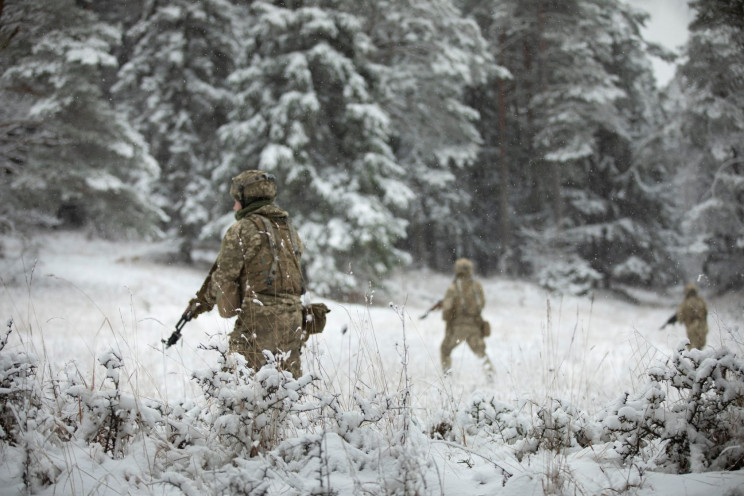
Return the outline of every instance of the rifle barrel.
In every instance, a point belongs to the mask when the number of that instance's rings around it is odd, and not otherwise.
[[[167,341],[163,340],[167,348],[176,343],[181,338],[181,331],[187,322],[193,319],[195,315],[195,310],[190,303],[175,326],[175,331],[170,336]],[[196,295],[198,300],[203,300],[209,285],[211,277],[218,265],[216,260],[215,261],[203,283]]]

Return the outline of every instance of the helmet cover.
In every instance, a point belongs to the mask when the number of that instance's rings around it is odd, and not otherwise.
[[[276,186],[275,177],[271,174],[258,170],[249,170],[241,173],[233,178],[230,189],[230,195],[244,206],[248,203],[250,199],[264,198],[272,200],[276,197],[277,190]]]
[[[469,259],[465,258],[459,258],[455,263],[455,274],[459,276],[460,275],[468,276],[473,274],[474,269],[473,264]]]

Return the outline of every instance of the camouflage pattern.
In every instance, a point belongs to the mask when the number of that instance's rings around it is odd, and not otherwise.
[[[708,330],[707,317],[707,306],[705,302],[698,294],[698,287],[694,284],[687,284],[685,287],[685,298],[678,308],[677,313],[677,320],[686,326],[687,336],[690,342],[689,348],[703,349],[705,347]]]
[[[249,366],[257,370],[267,362],[263,350],[271,351],[276,357],[283,370],[288,370],[296,378],[302,375],[301,359],[302,337],[302,308],[297,297],[277,297],[261,295],[256,299],[245,298],[233,330],[229,336],[229,351],[241,353],[246,359]],[[284,357],[278,357],[281,352]]]
[[[455,264],[455,279],[446,292],[442,307],[442,316],[446,323],[445,337],[440,348],[440,356],[442,367],[445,372],[451,368],[451,351],[462,342],[465,341],[477,357],[483,361],[487,370],[492,370],[492,365],[485,352],[485,343],[482,331],[482,320],[481,313],[485,304],[484,292],[481,284],[473,278],[473,263],[466,259],[458,259]]]
[[[267,362],[262,350],[267,350],[277,355],[284,352],[286,356],[277,362],[296,377],[301,376],[302,316],[301,294],[304,290],[300,262],[303,246],[285,211],[269,203],[250,212],[240,211],[237,222],[227,230],[204,299],[204,305],[225,305],[225,296],[235,292],[240,306],[234,329],[229,337],[230,351],[243,354],[251,367],[257,370]]]
[[[276,196],[277,190],[274,176],[259,170],[249,170],[245,171],[233,178],[230,189],[230,195],[244,207],[247,206],[251,199],[262,198],[273,200]]]

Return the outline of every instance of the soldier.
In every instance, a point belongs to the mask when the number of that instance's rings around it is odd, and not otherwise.
[[[707,306],[705,302],[698,294],[698,289],[695,284],[689,283],[684,287],[685,298],[678,308],[676,315],[678,321],[686,326],[687,336],[690,342],[689,348],[704,349],[706,342],[706,337],[708,332],[707,313]]]
[[[216,303],[221,316],[227,318],[238,315],[234,329],[229,336],[229,350],[243,354],[251,368],[258,370],[266,361],[262,351],[268,350],[276,355],[283,352],[283,358],[277,357],[277,362],[297,378],[301,375],[302,317],[301,295],[304,291],[300,260],[303,247],[295,228],[291,225],[288,214],[274,204],[277,189],[274,176],[258,170],[248,170],[233,178],[229,193],[235,201],[234,208],[236,221],[227,231],[223,239],[220,252],[213,268],[203,299],[196,298],[191,302],[195,314],[210,310]]]
[[[493,369],[492,365],[485,352],[485,343],[484,338],[490,334],[490,328],[487,322],[482,319],[481,312],[485,303],[484,292],[481,284],[473,278],[473,263],[464,257],[455,261],[455,278],[453,282],[448,288],[442,304],[442,315],[446,325],[445,336],[440,349],[441,366],[446,374],[451,368],[451,360],[450,355],[453,349],[465,340],[475,355],[484,361],[484,367],[490,375]]]

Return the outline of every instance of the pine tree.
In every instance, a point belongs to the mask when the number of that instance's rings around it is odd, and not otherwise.
[[[604,0],[484,2],[470,0],[466,5],[496,49],[495,57],[515,76],[504,84],[479,89],[483,120],[480,128],[489,143],[498,143],[498,149],[483,157],[482,163],[510,162],[509,174],[486,173],[484,183],[495,185],[508,178],[511,201],[520,224],[519,247],[532,255],[520,254],[523,269],[542,263],[550,256],[569,257],[578,255],[578,265],[592,266],[614,281],[656,283],[669,280],[668,256],[664,251],[665,238],[656,234],[665,219],[649,218],[647,212],[660,212],[659,192],[651,170],[633,160],[635,143],[654,123],[653,82],[648,54],[652,49],[639,35],[643,16],[623,4]],[[596,251],[600,243],[610,243],[612,249],[600,257]],[[490,229],[482,234],[486,238],[505,229]]]
[[[168,217],[168,229],[180,240],[179,259],[189,262],[193,245],[203,227],[210,219],[214,198],[210,181],[211,171],[220,160],[221,152],[216,134],[217,129],[227,121],[227,115],[232,103],[226,80],[233,67],[236,49],[232,25],[235,9],[228,0],[202,0],[198,2],[187,0],[151,0],[144,8],[140,19],[126,33],[126,49],[123,56],[128,58],[121,68],[113,92],[120,108],[124,109],[136,128],[145,136],[160,167],[161,177],[154,193]]]
[[[592,44],[593,56],[612,80],[612,85],[621,95],[613,100],[606,113],[598,112],[594,117],[594,151],[586,166],[585,179],[577,181],[581,191],[575,191],[569,204],[578,219],[577,226],[566,233],[569,242],[577,246],[579,255],[603,275],[605,284],[612,282],[661,286],[677,280],[677,268],[668,247],[673,240],[672,217],[668,171],[646,152],[647,138],[663,121],[648,54],[653,53],[668,57],[661,48],[645,41],[639,31],[648,16],[627,5],[605,0],[594,0],[585,4],[586,13],[583,17],[593,19],[598,41]]]
[[[531,169],[528,165],[536,155],[527,134],[532,127],[531,116],[526,110],[532,97],[532,85],[534,67],[531,41],[535,32],[529,17],[520,16],[518,2],[495,2],[491,0],[461,0],[463,12],[477,21],[497,63],[510,72],[490,72],[487,82],[470,87],[467,102],[479,112],[478,129],[484,141],[472,174],[467,184],[473,192],[473,204],[478,207],[478,223],[472,237],[478,242],[475,256],[484,272],[497,268],[501,273],[524,274],[530,269],[520,263],[522,258],[518,253],[523,241],[514,226],[526,212],[527,198],[538,196],[524,193],[531,190]],[[512,23],[508,19],[519,20]]]
[[[410,188],[401,181],[405,174],[390,146],[390,118],[373,98],[370,86],[372,70],[365,58],[370,43],[357,18],[341,9],[345,2],[298,2],[303,6],[294,7],[282,2],[253,2],[250,7],[250,22],[246,26],[246,47],[241,67],[231,77],[238,100],[229,122],[220,130],[227,157],[214,175],[215,181],[227,184],[232,176],[244,169],[261,169],[276,174],[280,188],[278,203],[290,211],[303,239],[306,249],[305,262],[313,289],[329,294],[342,295],[360,291],[369,280],[377,283],[390,269],[408,261],[408,256],[394,245],[405,235],[406,223],[399,213],[406,208],[412,195]]]
[[[686,62],[682,65],[677,78],[680,102],[669,132],[676,142],[674,159],[685,176],[681,189],[687,193],[682,197],[683,225],[688,241],[687,246],[693,246],[698,256],[702,255],[702,267],[696,267],[691,276],[702,271],[719,291],[744,286],[744,216],[744,102],[744,3],[740,0],[727,2],[715,0],[699,0],[689,3],[695,11],[695,18],[690,26],[690,38],[688,42]]]
[[[406,172],[406,182],[416,194],[405,215],[410,222],[405,246],[419,262],[435,268],[450,270],[455,257],[473,254],[473,234],[477,207],[472,204],[472,193],[463,186],[464,178],[473,174],[473,165],[483,142],[476,126],[478,113],[464,103],[467,88],[484,82],[488,73],[497,71],[476,22],[463,17],[450,0],[434,0],[424,3],[412,0],[396,1],[365,2],[355,7],[364,21],[365,32],[370,36],[374,49],[369,57],[374,64],[376,98],[390,117],[394,153]]]
[[[152,180],[157,176],[157,167],[142,139],[108,103],[100,88],[101,70],[117,65],[109,50],[117,43],[118,32],[109,26],[98,22],[93,14],[77,7],[73,0],[54,1],[28,0],[5,4],[2,13],[3,74],[0,80],[0,93],[8,105],[4,105],[0,117],[8,123],[1,154],[5,176],[3,196],[8,223],[15,227],[71,225],[90,225],[98,233],[109,236],[124,236],[157,233],[154,225],[161,212],[151,204],[149,193]]]

